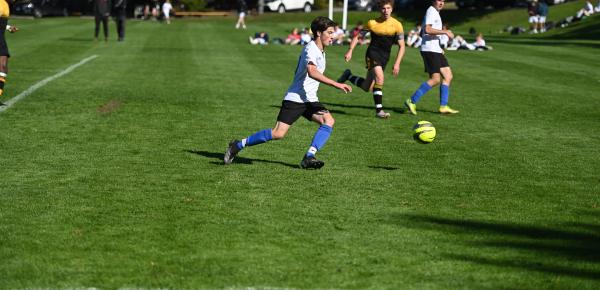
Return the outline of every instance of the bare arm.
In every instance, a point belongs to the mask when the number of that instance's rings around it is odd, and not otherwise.
[[[320,82],[331,86],[341,90],[346,93],[351,92],[352,88],[348,85],[336,82],[336,81],[330,79],[318,71],[317,67],[313,63],[309,63],[307,66],[308,76]]]
[[[353,49],[355,48],[358,42],[358,39],[360,34],[356,34],[352,39],[350,46],[348,50],[344,56],[346,62],[348,62],[351,60],[352,56]]]
[[[400,68],[400,64],[402,60],[405,53],[405,45],[404,36],[402,35],[401,39],[398,39],[399,50],[398,51],[394,65],[393,70],[393,75],[396,76],[399,74]]]
[[[451,30],[441,30],[433,28],[431,24],[427,24],[429,25],[426,25],[425,30],[426,33],[432,35],[441,35],[446,34],[450,39],[454,38],[454,35]]]

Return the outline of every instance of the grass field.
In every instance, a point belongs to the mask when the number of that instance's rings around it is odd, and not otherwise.
[[[12,55],[5,101],[93,54],[98,57],[43,86],[0,114],[0,289],[57,288],[314,289],[600,289],[600,75],[597,64],[600,40],[496,35],[490,43],[496,49],[486,52],[448,52],[455,76],[450,103],[462,113],[451,117],[437,114],[438,93],[432,90],[419,104],[417,117],[401,113],[402,103],[425,78],[418,50],[408,49],[399,79],[387,78],[384,102],[393,115],[388,121],[374,118],[371,95],[358,91],[346,95],[322,85],[319,96],[338,120],[331,138],[319,156],[327,165],[320,171],[303,171],[297,167],[317,126],[300,119],[285,139],[246,149],[230,167],[220,164],[228,141],[273,126],[283,94],[291,81],[300,48],[274,45],[263,47],[247,45],[248,34],[265,29],[280,37],[292,26],[305,26],[315,14],[250,18],[248,31],[234,30],[232,18],[179,20],[171,24],[129,21],[125,43],[117,43],[112,22],[110,43],[92,42],[93,20],[74,18],[11,21],[22,29],[19,33],[7,36]],[[365,47],[358,48],[351,63],[343,63],[344,46],[327,49],[327,76],[336,77],[346,68],[362,73]],[[430,120],[439,131],[436,141],[428,146],[411,139],[411,126],[419,120]],[[598,27],[598,16],[579,25]],[[482,24],[475,18],[461,27]]]

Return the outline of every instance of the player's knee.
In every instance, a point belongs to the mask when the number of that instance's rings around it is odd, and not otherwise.
[[[323,125],[324,124],[332,128],[333,128],[333,127],[335,123],[335,119],[333,117],[329,117],[329,118],[324,119]]]
[[[430,86],[436,86],[440,83],[441,79],[439,75],[435,75],[437,76],[433,76],[429,81]]]
[[[286,134],[286,132],[277,130],[273,130],[272,133],[272,139],[275,140],[280,140],[284,138]]]

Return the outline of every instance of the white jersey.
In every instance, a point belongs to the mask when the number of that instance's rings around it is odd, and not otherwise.
[[[166,17],[169,17],[170,12],[173,8],[171,4],[172,3],[166,2],[165,2],[162,7],[163,13]]]
[[[307,68],[309,63],[316,65],[318,71],[322,74],[325,70],[326,64],[325,53],[319,49],[314,41],[310,41],[302,50],[295,73],[294,79],[287,92],[283,100],[300,103],[311,102],[319,102],[317,94],[320,82],[308,76]]]
[[[427,9],[421,32],[422,36],[422,40],[421,51],[429,52],[444,53],[440,45],[440,40],[438,35],[431,35],[426,33],[426,26],[431,25],[435,29],[441,30],[443,29],[441,17],[438,10],[431,6]]]

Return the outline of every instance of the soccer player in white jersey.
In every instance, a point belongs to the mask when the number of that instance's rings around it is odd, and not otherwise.
[[[320,125],[307,152],[301,162],[300,167],[306,169],[320,169],[325,163],[316,159],[315,154],[323,147],[330,136],[335,121],[331,114],[319,101],[317,94],[320,82],[341,90],[345,93],[351,92],[352,88],[345,84],[334,81],[323,74],[326,64],[324,48],[333,42],[334,27],[337,24],[328,18],[320,16],[312,20],[311,27],[314,39],[303,47],[296,69],[293,81],[284,97],[274,128],[261,130],[240,141],[232,139],[224,155],[224,164],[230,164],[238,153],[246,147],[261,144],[268,141],[282,139],[286,134],[293,123],[301,116]]]
[[[429,75],[429,79],[421,84],[411,97],[405,101],[405,106],[412,115],[417,115],[416,104],[422,96],[432,88],[441,83],[440,88],[440,103],[439,112],[443,114],[454,114],[459,112],[448,107],[448,102],[450,91],[450,86],[453,76],[452,71],[445,56],[440,44],[439,36],[446,35],[451,39],[455,37],[452,31],[443,29],[442,21],[439,13],[444,7],[444,0],[432,0],[432,5],[427,9],[424,21],[422,27],[422,44],[420,50],[424,63],[425,70]]]

